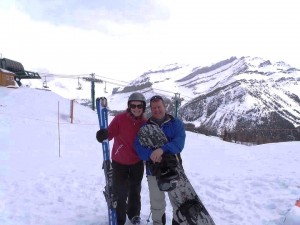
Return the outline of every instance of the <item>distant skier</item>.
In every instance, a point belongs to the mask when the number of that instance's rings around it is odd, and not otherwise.
[[[150,100],[150,105],[152,116],[148,119],[147,123],[156,125],[160,127],[168,138],[169,142],[161,148],[158,148],[153,150],[149,148],[142,146],[137,137],[135,143],[135,147],[141,159],[146,160],[146,164],[147,178],[149,189],[151,209],[152,215],[153,225],[166,225],[166,217],[165,212],[166,208],[165,193],[159,189],[158,184],[156,178],[151,170],[153,163],[158,163],[162,161],[163,153],[171,153],[172,155],[176,155],[177,160],[181,162],[180,154],[179,153],[183,150],[186,136],[184,126],[182,122],[178,119],[173,117],[166,113],[166,106],[164,101],[161,96],[153,96]],[[173,209],[173,216],[172,225],[180,224],[176,220],[176,213],[178,209],[170,197]]]
[[[129,96],[127,104],[127,110],[124,112],[114,117],[107,129],[101,129],[97,131],[96,138],[101,144],[105,139],[114,140],[111,157],[112,158],[113,176],[113,190],[118,199],[116,211],[117,215],[117,221],[118,225],[124,225],[126,221],[126,214],[133,225],[140,225],[141,197],[140,195],[141,191],[141,183],[144,171],[144,165],[142,159],[141,161],[134,149],[134,139],[139,129],[146,121],[144,114],[146,106],[146,101],[144,96],[139,93],[134,93]]]

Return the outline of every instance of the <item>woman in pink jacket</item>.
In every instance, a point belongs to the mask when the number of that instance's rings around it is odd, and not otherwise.
[[[143,161],[138,156],[134,148],[134,140],[140,128],[146,121],[144,114],[146,106],[146,101],[144,96],[140,93],[132,93],[129,97],[126,111],[114,117],[109,125],[108,129],[102,129],[98,131],[96,137],[99,142],[103,142],[106,139],[110,140],[114,139],[114,142],[111,155],[113,171],[113,189],[114,193],[117,197],[117,206],[116,210],[117,214],[117,221],[118,225],[124,225],[126,221],[126,213],[132,224],[139,225],[140,221],[141,199],[140,195],[141,191],[141,182],[143,177],[144,169]]]

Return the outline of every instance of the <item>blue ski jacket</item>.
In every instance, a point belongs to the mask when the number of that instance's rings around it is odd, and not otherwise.
[[[168,115],[168,119],[162,123],[160,127],[166,136],[169,142],[161,147],[161,148],[164,152],[165,153],[178,154],[182,151],[184,147],[186,134],[185,133],[185,129],[182,121],[177,118],[175,118],[170,115]],[[134,146],[136,151],[138,155],[142,160],[146,161],[146,169],[147,175],[151,175],[147,161],[151,161],[150,156],[155,149],[148,148],[141,145],[138,139],[138,137],[136,137],[134,142]],[[152,118],[148,119],[147,124],[154,124],[158,126],[155,122],[150,119]],[[180,156],[178,157],[181,160]]]

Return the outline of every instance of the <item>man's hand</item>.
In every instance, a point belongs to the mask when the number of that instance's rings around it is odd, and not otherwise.
[[[150,156],[151,160],[155,163],[157,162],[161,162],[163,153],[163,150],[161,148],[157,148],[159,149],[154,150]]]

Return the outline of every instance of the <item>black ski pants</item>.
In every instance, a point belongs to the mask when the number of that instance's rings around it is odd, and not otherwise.
[[[130,220],[135,216],[140,216],[141,204],[141,195],[140,197],[141,189],[141,182],[143,177],[144,171],[144,166],[143,161],[139,161],[139,162],[133,165],[123,165],[116,162],[112,160],[113,174],[113,187],[114,193],[117,197],[117,209],[116,207],[117,219],[118,225],[124,225],[126,221],[126,214]]]

